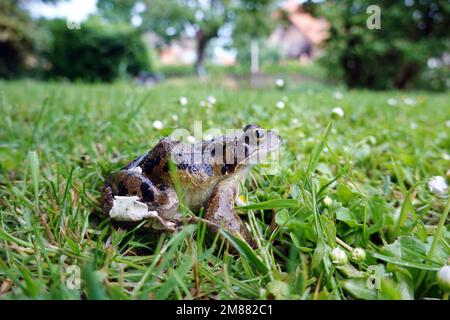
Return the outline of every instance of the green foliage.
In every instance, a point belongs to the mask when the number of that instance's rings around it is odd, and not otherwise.
[[[140,30],[153,32],[159,36],[163,43],[167,43],[186,35],[195,36],[197,43],[197,53],[196,70],[197,74],[203,73],[203,66],[209,41],[219,36],[220,32],[227,28],[231,27],[233,34],[233,39],[237,47],[246,49],[249,39],[265,36],[270,32],[273,26],[273,21],[269,18],[274,0],[242,0],[238,1],[222,0],[193,1],[189,0],[148,0],[144,1],[136,0],[123,0],[112,3],[105,0],[100,0],[97,4],[100,15],[110,21],[130,23],[133,15],[142,17],[142,23],[139,27]],[[137,3],[145,4],[145,9],[140,12],[136,12]],[[243,56],[246,57],[246,51]]]
[[[32,56],[34,52],[39,52],[40,45],[43,41],[27,13],[20,9],[18,2],[13,0],[1,0],[0,5],[0,77],[5,78],[10,78],[20,76],[28,68],[33,67],[26,65],[26,59],[29,58],[36,60],[36,56]]]
[[[392,0],[375,3],[369,0],[329,0],[311,9],[319,15],[325,16],[331,24],[330,37],[326,45],[323,61],[327,68],[331,77],[344,80],[349,87],[363,87],[376,89],[409,88],[421,85],[427,88],[437,89],[446,87],[445,78],[443,74],[448,73],[448,65],[442,72],[430,71],[427,66],[427,60],[432,57],[440,58],[450,47],[448,35],[448,23],[446,18],[450,13],[450,3],[444,0],[434,1],[402,1]],[[366,23],[370,15],[366,11],[369,6],[377,3],[381,10],[381,29],[368,29]]]
[[[0,129],[0,299],[265,299],[408,299],[441,298],[445,295],[436,282],[436,271],[448,263],[450,236],[448,218],[449,199],[438,198],[428,191],[426,182],[433,176],[446,174],[450,147],[447,122],[450,118],[449,93],[347,91],[342,88],[338,99],[334,88],[289,84],[282,93],[272,84],[259,92],[239,87],[227,89],[222,81],[177,80],[157,84],[154,89],[119,82],[114,84],[3,82],[0,103],[4,124]],[[144,222],[134,227],[114,223],[100,214],[98,199],[105,176],[122,167],[137,155],[150,148],[165,134],[152,127],[153,120],[162,120],[165,129],[184,128],[191,130],[193,120],[203,120],[203,130],[218,128],[222,130],[241,127],[248,123],[259,123],[262,127],[278,129],[283,141],[279,159],[280,170],[274,175],[265,175],[260,165],[256,166],[241,187],[248,205],[238,208],[256,241],[257,249],[251,249],[237,237],[223,233],[240,254],[233,256],[223,251],[222,235],[206,242],[204,224],[186,225],[176,234],[154,234],[143,227]],[[330,252],[338,246],[351,258],[353,248],[363,248],[367,256],[361,261],[348,260],[347,265],[337,266],[330,261]],[[331,110],[339,103],[346,114],[330,126]],[[77,267],[81,281],[80,289],[69,289],[67,283],[75,278]],[[210,108],[202,108],[198,105],[212,94],[218,102]],[[189,101],[187,106],[180,106],[177,99],[184,95]],[[285,103],[284,110],[274,107],[282,98]]]
[[[49,22],[48,26],[52,35],[53,42],[49,50],[47,57],[52,67],[49,71],[51,77],[64,77],[71,80],[100,81],[112,81],[119,77],[123,77],[127,75],[138,75],[141,71],[151,71],[149,52],[141,38],[140,33],[129,26],[105,23],[97,19],[91,19],[80,25],[80,29],[69,29],[64,20],[54,20]]]

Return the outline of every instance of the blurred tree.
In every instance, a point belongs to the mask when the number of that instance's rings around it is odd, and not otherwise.
[[[330,36],[327,43],[323,59],[331,75],[343,78],[349,87],[364,87],[377,89],[406,88],[413,86],[427,68],[427,60],[432,57],[440,57],[450,49],[449,28],[450,2],[446,0],[408,0],[402,1],[388,0],[377,3],[381,10],[381,29],[368,29],[367,20],[370,16],[366,9],[375,2],[371,0],[329,0],[319,4],[315,4],[309,1],[306,7],[310,12],[324,16],[331,22]]]
[[[45,31],[37,28],[37,23],[31,19],[28,13],[25,9],[26,5],[32,1],[30,0],[0,0],[0,77],[7,78],[16,77],[22,75],[26,72],[37,70],[40,65],[40,56],[48,42]],[[33,0],[39,2],[55,3],[59,0]]]
[[[81,28],[73,30],[67,28],[66,21],[59,19],[49,21],[48,26],[52,34],[52,42],[47,57],[52,66],[49,72],[51,76],[63,77],[73,80],[98,81],[112,81],[121,76],[137,75],[142,72],[151,72],[151,67],[149,54],[139,32],[128,24],[109,23],[96,17],[92,17],[84,23]]]
[[[188,35],[195,36],[197,56],[195,64],[195,70],[197,75],[203,74],[206,49],[211,40],[219,35],[220,29],[236,22],[235,33],[248,33],[261,34],[270,19],[264,19],[264,13],[273,0],[174,0],[170,1],[162,0],[120,0],[112,2],[105,0],[98,0],[99,14],[107,19],[120,19],[129,23],[134,18],[139,16],[142,20],[139,28],[144,31],[153,31],[167,43],[175,39]]]
[[[271,17],[274,8],[275,0],[242,0],[241,5],[234,10],[235,16],[233,27],[233,41],[234,45],[238,50],[238,60],[244,65],[249,63],[251,59],[250,44],[252,42],[257,45],[258,50],[257,54],[265,56],[273,55],[274,51],[266,48],[259,49],[259,44],[263,38],[267,37],[273,29],[275,22]]]

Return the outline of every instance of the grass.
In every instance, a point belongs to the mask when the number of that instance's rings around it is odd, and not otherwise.
[[[220,83],[172,80],[149,89],[128,84],[98,85],[23,82],[0,82],[0,108],[2,115],[0,132],[0,299],[7,299],[267,299],[403,299],[442,298],[444,294],[436,284],[436,271],[448,262],[450,251],[450,236],[446,219],[448,200],[439,198],[429,192],[426,183],[433,175],[445,176],[449,166],[449,95],[418,92],[378,92],[341,90],[342,100],[334,92],[338,89],[316,86],[289,86],[284,92],[277,90],[225,89]],[[233,256],[225,252],[221,240],[207,241],[205,225],[189,225],[175,235],[156,235],[143,229],[142,224],[129,228],[115,224],[99,215],[99,190],[106,175],[148,150],[175,126],[190,129],[194,120],[201,120],[204,128],[238,128],[255,121],[264,127],[278,129],[284,140],[280,155],[279,171],[274,175],[265,175],[262,167],[256,167],[242,188],[249,205],[240,209],[257,240],[259,248],[253,251],[235,236],[221,232],[242,254]],[[363,248],[368,256],[362,261],[350,261],[342,266],[333,265],[329,254],[334,247],[342,248],[350,258],[353,248]],[[217,104],[211,108],[200,108],[199,103],[210,95],[216,96]],[[346,112],[343,118],[331,119],[331,109],[339,105]],[[177,103],[178,96],[186,96],[190,101],[185,110]],[[162,120],[165,129],[158,131],[152,127],[153,120]],[[284,110],[274,107],[280,99],[287,101]],[[396,105],[388,105],[388,99],[395,99]]]

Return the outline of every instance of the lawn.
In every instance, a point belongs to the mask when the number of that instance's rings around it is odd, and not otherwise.
[[[270,87],[257,90],[223,86],[220,81],[170,80],[150,88],[123,83],[108,85],[27,82],[0,82],[0,109],[2,113],[0,135],[0,299],[32,298],[59,299],[101,298],[120,299],[399,299],[443,298],[443,294],[436,282],[436,271],[448,262],[450,251],[450,234],[445,219],[449,201],[430,192],[427,183],[433,176],[446,176],[450,167],[450,119],[449,94],[417,92],[386,92],[352,91],[315,85],[288,85],[284,91]],[[157,235],[138,226],[126,228],[99,215],[99,193],[104,177],[153,147],[161,137],[170,133],[173,128],[191,128],[194,120],[202,121],[203,128],[240,128],[249,123],[257,123],[266,128],[277,128],[284,142],[280,152],[278,171],[273,175],[265,175],[262,167],[255,167],[241,188],[250,206],[240,209],[260,247],[253,251],[237,241],[239,255],[228,255],[220,238],[205,237],[205,225],[186,225],[180,233]],[[200,107],[200,102],[213,95],[218,103],[210,107]],[[330,252],[339,247],[346,255],[334,262]],[[178,103],[179,96],[186,96],[189,102],[185,107]],[[153,125],[154,120],[161,120],[164,128],[158,131]],[[331,114],[334,107],[341,107],[345,115]],[[277,108],[278,101],[284,101],[284,108]]]

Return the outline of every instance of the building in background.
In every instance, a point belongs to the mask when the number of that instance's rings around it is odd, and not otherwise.
[[[280,20],[284,19],[269,37],[268,41],[268,45],[279,50],[282,59],[286,60],[293,59],[297,59],[301,62],[309,62],[313,60],[319,55],[321,46],[328,37],[329,23],[326,19],[314,17],[303,10],[302,6],[298,4],[298,1],[286,1],[274,15],[276,19]]]

